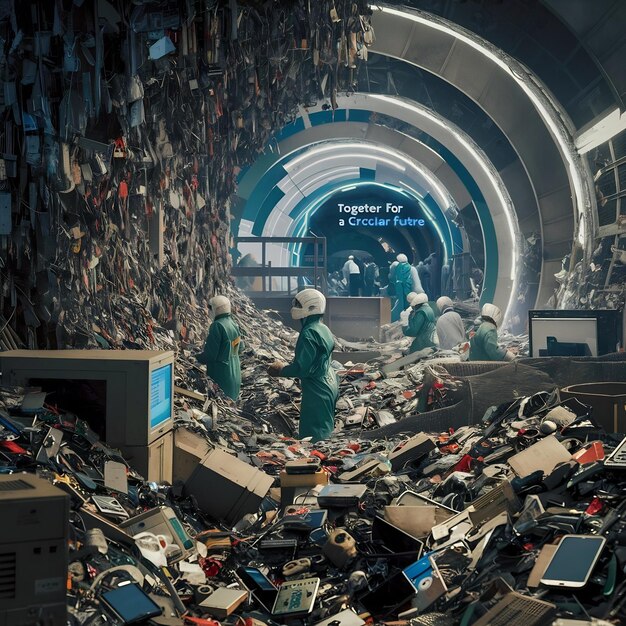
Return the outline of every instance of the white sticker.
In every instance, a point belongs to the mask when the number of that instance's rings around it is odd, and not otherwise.
[[[57,577],[53,578],[40,579],[35,581],[35,595],[44,594],[48,594],[58,592],[64,589],[64,581],[62,577]]]

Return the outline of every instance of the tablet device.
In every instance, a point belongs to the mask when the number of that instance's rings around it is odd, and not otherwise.
[[[133,624],[149,618],[162,615],[162,610],[142,589],[137,583],[130,583],[109,591],[102,593],[101,600],[124,624]]]
[[[278,590],[271,580],[256,567],[244,566],[237,569],[237,573],[246,587],[250,590],[256,599],[270,612],[273,607],[278,594]]]
[[[582,587],[586,584],[606,542],[605,537],[590,535],[565,535],[561,540],[541,579],[541,583],[548,586],[569,587]]]

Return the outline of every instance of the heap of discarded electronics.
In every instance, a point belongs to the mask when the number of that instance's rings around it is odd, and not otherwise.
[[[337,90],[353,88],[354,71],[373,40],[366,2],[292,2],[288,12],[267,5],[205,2],[97,2],[3,3],[0,7],[0,71],[5,119],[0,168],[1,348],[38,347],[168,348],[177,351],[176,384],[186,392],[176,396],[176,480],[173,485],[148,483],[118,453],[96,438],[83,417],[46,404],[34,408],[25,390],[4,388],[0,394],[0,497],[4,505],[3,528],[21,527],[29,540],[16,547],[0,543],[0,607],[14,623],[64,623],[67,609],[73,624],[132,623],[141,618],[165,625],[270,624],[297,620],[335,626],[399,620],[413,624],[513,624],[512,613],[527,626],[548,623],[554,617],[621,624],[625,618],[624,457],[618,437],[603,431],[588,407],[557,397],[558,379],[537,372],[532,363],[503,366],[480,388],[463,373],[459,355],[438,355],[396,369],[403,343],[390,344],[372,363],[344,365],[336,436],[315,446],[292,439],[298,384],[279,380],[271,392],[263,371],[275,357],[290,359],[294,333],[257,312],[243,297],[234,297],[236,313],[246,335],[242,400],[235,406],[210,385],[191,357],[206,335],[204,299],[210,290],[227,289],[230,201],[237,174],[293,116],[297,105],[326,97],[334,108]],[[27,597],[17,597],[16,571],[36,570]],[[45,491],[45,514],[28,503],[33,491]],[[515,380],[515,394],[497,381]],[[30,403],[29,424],[21,419]]]
[[[449,373],[473,365],[448,352],[405,359],[404,370],[397,365],[402,346],[394,342],[370,364],[337,363],[343,386],[333,440],[311,444],[285,435],[296,414],[297,385],[269,385],[262,372],[275,357],[289,358],[295,333],[256,311],[242,296],[238,310],[248,347],[243,356],[243,398],[237,406],[210,386],[181,351],[175,383],[186,391],[176,397],[174,484],[148,483],[90,430],[84,417],[68,414],[46,403],[30,411],[28,427],[22,418],[30,396],[20,389],[2,389],[0,421],[0,485],[22,481],[25,497],[40,479],[60,491],[48,494],[66,528],[48,528],[57,538],[41,568],[41,580],[60,558],[68,565],[68,582],[40,590],[50,612],[68,610],[75,624],[127,623],[135,610],[158,624],[271,624],[275,623],[350,624],[397,621],[413,624],[499,624],[513,614],[530,626],[568,618],[599,624],[625,620],[626,538],[625,455],[620,437],[599,427],[591,409],[575,400],[560,400],[557,385],[542,380],[548,390],[494,401],[473,424],[463,401],[451,405],[469,378]],[[441,411],[464,412],[465,426],[445,430]],[[15,517],[28,522],[27,501],[12,506]],[[522,386],[526,366],[514,363],[501,368],[517,368]],[[491,398],[510,391],[492,389]],[[417,413],[422,398],[427,400],[423,413]]]

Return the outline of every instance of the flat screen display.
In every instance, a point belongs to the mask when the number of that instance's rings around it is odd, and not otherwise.
[[[132,624],[146,619],[152,617],[160,616],[162,612],[161,608],[136,584],[128,584],[106,592],[102,593],[102,600],[122,619],[124,624]]]
[[[153,429],[159,426],[171,417],[172,409],[172,363],[151,371],[150,388],[150,427]]]
[[[600,536],[565,536],[561,541],[548,566],[542,578],[543,584],[563,586],[583,586],[587,581],[605,543],[605,538]]]
[[[553,335],[559,342],[576,343],[587,343],[592,356],[598,356],[597,323],[596,318],[532,318],[531,322],[532,326],[532,357],[540,356],[539,350],[547,350],[547,338]]]

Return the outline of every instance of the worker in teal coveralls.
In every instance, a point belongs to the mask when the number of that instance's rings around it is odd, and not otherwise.
[[[497,329],[502,322],[502,314],[500,309],[493,304],[487,303],[482,307],[481,314],[482,322],[475,334],[471,337],[470,342],[469,361],[512,361],[515,357],[514,353],[498,346]]]
[[[435,318],[431,307],[427,304],[428,300],[428,296],[424,293],[411,293],[409,296],[409,303],[412,308],[408,321],[408,326],[402,328],[404,335],[415,338],[411,345],[410,349],[410,353],[422,350],[429,347],[436,347],[433,338],[435,330]]]
[[[242,347],[239,329],[231,316],[231,304],[228,298],[218,295],[209,300],[209,309],[214,316],[203,350],[197,357],[198,361],[206,365],[208,375],[224,392],[228,396],[234,400],[238,399],[241,383],[241,370],[239,354]]]
[[[329,329],[322,321],[326,305],[325,297],[319,291],[309,288],[299,292],[294,298],[291,314],[292,318],[301,320],[302,328],[295,347],[295,356],[292,364],[286,365],[278,361],[269,366],[268,373],[272,376],[281,376],[299,378],[301,382],[302,393],[300,415],[299,438],[311,437],[312,442],[328,439],[334,428],[335,406],[339,395],[337,375],[331,366],[331,357],[334,346],[334,339]]]
[[[391,313],[391,321],[399,321],[401,313],[407,305],[407,295],[414,290],[413,278],[411,270],[411,266],[408,262],[408,257],[404,254],[399,254],[397,257],[398,264],[390,271],[390,277],[394,284],[395,294],[396,299],[393,305]]]

